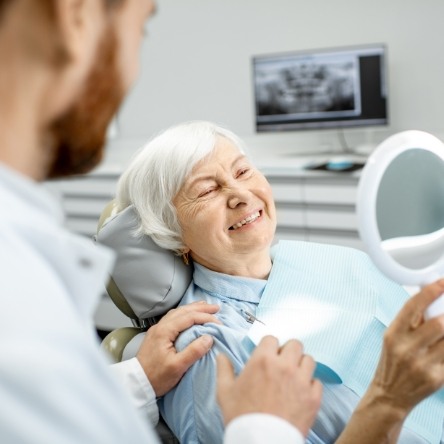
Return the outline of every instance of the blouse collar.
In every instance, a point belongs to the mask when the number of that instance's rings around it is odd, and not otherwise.
[[[194,262],[194,271],[193,278],[194,284],[213,296],[224,299],[227,298],[242,301],[258,303],[267,284],[267,280],[228,275],[210,270],[202,265]]]

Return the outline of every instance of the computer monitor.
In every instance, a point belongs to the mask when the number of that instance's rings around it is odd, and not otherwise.
[[[292,53],[254,56],[252,60],[254,88],[256,128],[257,132],[351,127],[384,125],[388,123],[386,47],[382,44],[322,50],[301,51]]]

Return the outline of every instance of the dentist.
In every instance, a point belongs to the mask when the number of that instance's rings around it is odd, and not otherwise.
[[[2,401],[0,420],[0,439],[2,443],[94,443],[159,442],[147,418],[156,415],[155,399],[175,386],[187,368],[212,348],[212,337],[203,335],[178,354],[173,344],[179,333],[192,325],[213,321],[219,307],[209,304],[194,304],[173,311],[149,331],[136,359],[117,365],[116,369],[124,383],[119,385],[99,351],[92,317],[112,261],[111,253],[64,229],[61,211],[41,183],[47,179],[85,173],[97,165],[102,157],[107,126],[136,77],[138,70],[138,54],[145,22],[155,11],[153,0],[0,0],[0,301],[0,397]],[[297,425],[303,430],[310,426],[319,405],[321,395],[311,389],[312,375],[299,367],[303,353],[294,341],[281,349],[273,337],[264,340],[239,378],[235,378],[227,363],[221,366],[221,383],[224,388],[221,404],[230,419],[225,441],[229,443],[270,442],[270,432],[279,443],[303,441]],[[292,421],[302,409],[305,421]],[[259,413],[260,426],[250,426]]]

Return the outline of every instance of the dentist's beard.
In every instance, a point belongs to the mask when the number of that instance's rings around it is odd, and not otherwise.
[[[102,160],[106,141],[107,128],[118,109],[124,96],[121,78],[117,66],[117,49],[118,45],[114,31],[110,28],[99,45],[96,58],[81,94],[68,111],[51,125],[49,137],[50,143],[49,147],[51,159],[48,167],[47,178],[53,178],[86,173],[95,167]]]

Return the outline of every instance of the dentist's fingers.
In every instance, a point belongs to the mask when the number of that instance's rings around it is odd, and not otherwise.
[[[172,310],[155,325],[149,328],[138,352],[137,357],[157,396],[161,396],[173,388],[179,381],[187,369],[197,360],[210,350],[214,340],[208,334],[197,339],[181,352],[177,353],[174,343],[180,333],[195,324],[216,323],[221,323],[213,314],[219,310],[219,306],[203,302],[191,304]]]
[[[294,340],[280,348],[277,339],[269,336],[264,338],[255,350],[240,375],[235,379],[232,367],[226,357],[218,355],[218,377],[217,390],[218,398],[226,424],[240,415],[251,413],[266,413],[274,415],[286,420],[296,427],[300,432],[306,435],[311,427],[320,405],[322,390],[322,386],[318,381],[314,382],[312,378],[312,372],[306,372],[311,364],[301,356],[302,346]]]
[[[222,324],[221,322],[214,314],[218,312],[220,308],[218,304],[208,304],[204,301],[201,301],[181,306],[175,309],[170,310],[155,326],[163,334],[168,335],[173,342],[181,332],[194,325],[198,324],[213,323]]]
[[[280,353],[283,357],[288,355],[291,357],[296,356],[300,356],[301,359],[303,355],[303,347],[302,343],[298,341],[293,339],[286,342],[280,349]]]
[[[212,336],[208,335],[203,335],[196,339],[188,345],[185,349],[180,352],[178,352],[176,356],[181,375],[187,371],[189,367],[206,354],[210,350],[212,346],[214,341]]]
[[[193,316],[197,313],[208,314],[214,314],[218,312],[220,308],[218,304],[209,304],[204,301],[198,301],[185,305],[181,306],[177,308],[169,310],[169,312],[161,319],[169,320],[182,318],[185,316],[189,315]],[[214,322],[220,323],[215,316],[214,318]]]

